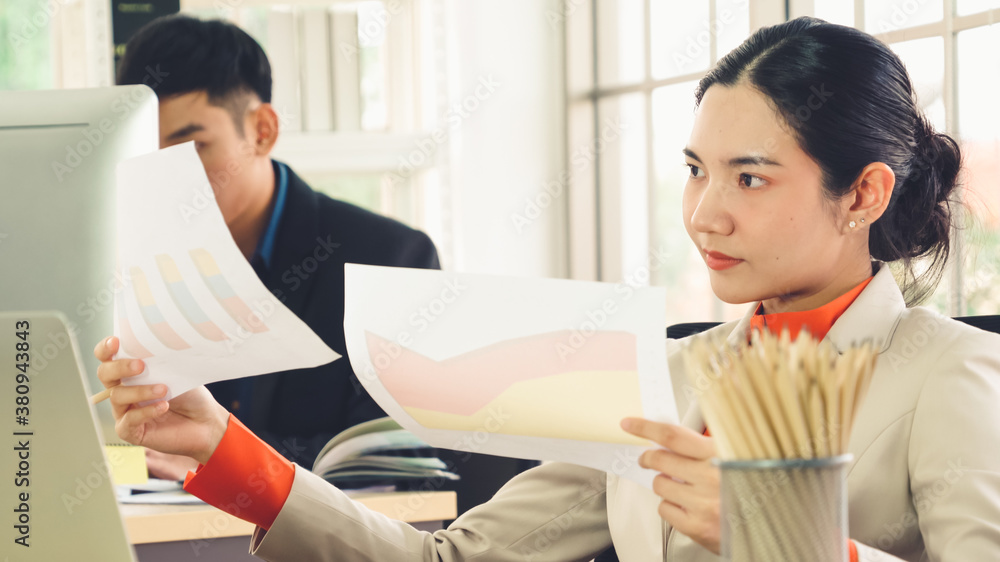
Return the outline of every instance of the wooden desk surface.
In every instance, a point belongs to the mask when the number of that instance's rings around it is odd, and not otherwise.
[[[151,505],[129,504],[119,506],[125,522],[126,530],[132,544],[141,544],[191,540],[203,540],[223,537],[250,536],[254,529],[253,525],[208,505]],[[410,492],[359,494],[351,497],[373,510],[392,518],[411,523],[455,519],[457,510],[455,493],[448,491]]]

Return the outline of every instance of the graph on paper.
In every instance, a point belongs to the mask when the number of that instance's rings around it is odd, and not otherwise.
[[[203,248],[189,251],[190,256],[197,267],[202,279],[208,287],[216,300],[229,315],[234,320],[244,329],[254,333],[266,332],[268,328],[264,322],[255,317],[254,313],[246,303],[236,292],[223,274],[212,254]]]
[[[191,326],[203,337],[212,341],[224,341],[227,337],[217,324],[210,319],[208,315],[196,300],[172,257],[165,254],[159,254],[155,258],[161,277],[171,297],[174,304],[180,311]]]
[[[340,357],[264,285],[235,241],[215,200],[213,188],[193,143],[189,142],[130,159],[118,165],[117,203],[118,261],[114,299],[114,332],[120,341],[119,358],[141,358],[147,369],[124,384],[166,384],[169,398],[195,387],[217,381],[322,365]]]
[[[644,442],[621,430],[617,424],[624,416],[642,416],[636,352],[636,336],[625,332],[597,332],[589,336],[585,345],[574,346],[574,334],[568,330],[503,341],[441,361],[435,361],[369,332],[367,336],[369,352],[380,380],[386,389],[407,413],[424,426],[431,428],[475,431],[495,424],[498,433],[564,439],[632,444]]]
[[[188,279],[170,254],[158,254],[153,257],[157,268],[150,276],[142,267],[132,266],[127,269],[132,295],[144,328],[160,344],[171,350],[184,350],[192,347],[164,315],[164,307],[172,307],[200,337],[212,342],[223,342],[231,337],[219,326],[227,317],[249,333],[262,333],[269,330],[267,324],[236,292],[225,276],[211,252],[203,248],[189,250],[186,256],[199,275]],[[153,355],[133,329],[127,305],[119,306],[122,346],[132,357],[145,358]],[[196,297],[191,285],[193,282],[202,285],[212,297],[210,301]],[[169,298],[157,298],[156,294],[165,293]],[[166,291],[154,291],[154,283]]]
[[[665,291],[660,288],[556,279],[543,279],[347,264],[345,268],[345,337],[352,368],[370,395],[387,414],[432,446],[515,458],[568,462],[608,472],[649,487],[657,472],[641,468],[637,458],[653,444],[621,430],[622,418],[639,417],[666,423],[679,422],[667,363],[663,336]]]

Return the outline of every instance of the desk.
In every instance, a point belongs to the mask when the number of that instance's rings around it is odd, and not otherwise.
[[[124,520],[127,533],[136,550],[139,562],[151,562],[189,560],[209,560],[221,562],[258,560],[248,554],[249,542],[254,526],[213,507],[205,505],[133,505],[119,505]],[[395,519],[406,521],[418,529],[431,531],[442,528],[443,521],[456,518],[456,496],[454,492],[403,492],[380,494],[359,494],[352,497],[370,509]]]

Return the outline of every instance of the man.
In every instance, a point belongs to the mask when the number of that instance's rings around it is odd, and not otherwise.
[[[320,367],[221,382],[209,386],[215,397],[246,425],[290,460],[309,468],[323,445],[335,434],[355,424],[385,415],[358,383],[347,358],[343,328],[344,302],[344,266],[346,262],[439,269],[437,251],[428,236],[397,222],[313,191],[286,165],[269,158],[279,134],[279,118],[271,103],[271,67],[260,45],[238,27],[222,21],[202,21],[181,15],[157,19],[138,31],[128,43],[118,73],[118,84],[154,83],[159,100],[160,148],[194,140],[223,216],[236,243],[267,287],[343,358]],[[148,452],[149,473],[163,478],[180,479],[197,464],[191,459]]]

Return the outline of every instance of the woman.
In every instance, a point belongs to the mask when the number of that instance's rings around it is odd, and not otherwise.
[[[959,149],[951,138],[934,132],[916,106],[911,83],[899,59],[883,44],[856,30],[805,18],[758,31],[724,59],[698,84],[696,121],[684,153],[691,172],[684,194],[684,222],[711,271],[712,290],[725,302],[754,302],[744,319],[713,330],[737,343],[752,329],[806,328],[841,349],[862,338],[879,342],[881,355],[868,396],[858,415],[849,448],[855,459],[848,479],[852,560],[991,560],[1000,556],[1000,455],[995,441],[1000,415],[1000,339],[965,326],[924,309],[905,307],[933,289],[948,253],[949,205],[959,168]],[[165,396],[163,386],[115,386],[143,369],[140,361],[111,361],[118,343],[111,337],[94,351],[102,361],[99,377],[110,388],[119,435],[128,441],[166,452],[189,455],[205,465],[185,484],[189,490],[259,525],[251,546],[258,557],[275,560],[588,560],[613,542],[622,560],[717,560],[720,529],[718,470],[709,463],[716,451],[695,405],[687,403],[678,342],[669,342],[670,366],[684,422],[678,426],[633,419],[623,420],[624,429],[664,446],[646,452],[639,463],[660,472],[651,492],[611,474],[563,464],[544,465],[514,479],[493,500],[459,518],[448,530],[428,535],[369,512],[309,472],[290,466],[244,429],[202,389],[142,408],[138,404]],[[884,262],[898,262],[907,275],[901,292]],[[928,257],[933,267],[917,278],[909,262]]]

